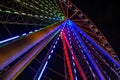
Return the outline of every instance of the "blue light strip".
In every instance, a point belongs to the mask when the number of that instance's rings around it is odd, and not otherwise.
[[[87,65],[89,68],[94,78],[96,78],[96,76],[91,67],[89,62],[88,62],[87,58],[84,53],[77,39],[72,29],[71,30],[70,28],[71,32],[73,32],[73,36],[74,36],[79,48],[79,49],[81,52]],[[71,26],[69,27],[71,28]]]
[[[76,30],[80,32],[80,34],[84,34],[82,35],[87,38],[98,50],[102,53],[110,60],[118,67],[120,68],[120,62],[119,62],[116,60],[108,53],[99,45],[88,35],[79,27],[71,21],[69,19],[69,22],[73,23],[73,25],[75,29]]]
[[[71,24],[72,28],[73,29],[75,34],[78,39],[78,40],[86,54],[92,64],[95,69],[95,70],[97,73],[100,79],[101,80],[105,80],[105,79],[102,73],[97,66],[97,65],[94,60],[90,54],[90,53],[86,46],[82,40],[80,36],[77,35],[79,35],[77,31],[73,28],[75,28],[75,25],[72,23],[70,22],[72,21],[69,21]],[[73,27],[73,25],[74,25],[74,26]]]
[[[87,42],[90,47],[92,47],[92,51],[93,49],[96,53],[102,60],[114,73],[119,77],[119,74],[107,63],[102,56],[98,54],[98,52],[91,46],[92,45]],[[102,71],[104,72],[106,76],[109,76],[105,73],[107,72]]]
[[[10,38],[0,41],[0,44],[13,40],[19,38],[21,36],[16,36],[11,38]]]
[[[46,61],[46,62],[38,78],[38,80],[40,80],[45,69],[48,63],[48,61]]]
[[[81,44],[82,47],[89,59],[95,69],[97,73],[100,78],[100,80],[104,80],[105,79],[103,75],[102,74],[102,73],[97,66],[97,65],[92,57],[89,52],[89,51],[82,40],[81,37],[77,36],[79,35],[75,33],[75,35],[76,35],[78,39],[80,44]]]

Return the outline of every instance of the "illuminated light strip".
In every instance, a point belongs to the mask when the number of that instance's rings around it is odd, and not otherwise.
[[[103,72],[106,76],[108,80],[112,80],[111,79],[106,73],[103,69],[103,68],[100,67]],[[98,61],[96,59],[95,61],[98,63]]]
[[[11,12],[11,8],[9,8],[7,7],[8,9],[5,10],[2,10],[0,9],[0,11],[6,12],[6,13],[19,14],[19,15],[26,15],[29,16],[30,18],[31,16],[34,17],[35,19],[36,17],[39,18],[40,17],[39,14],[38,15],[29,14],[22,12],[20,14],[19,11],[15,10],[13,8]],[[54,13],[51,15],[58,18],[60,18],[61,20],[62,16],[59,16],[59,14],[62,14],[62,12],[59,11],[55,6],[56,10],[57,10],[57,12],[55,10]],[[46,12],[46,14],[48,14],[49,15],[49,12],[46,11],[51,11],[51,14],[53,12],[53,9],[50,10],[51,7],[49,8],[49,6],[46,7],[43,7],[43,9],[42,10]],[[39,9],[40,8],[32,5],[28,5],[28,3],[22,2],[25,5],[29,6],[29,7],[32,7],[32,8]],[[18,1],[18,2],[21,2],[21,1]],[[46,10],[46,8],[48,9]],[[56,13],[55,15],[54,13]],[[31,4],[30,2],[29,3]],[[58,19],[55,19],[58,20]],[[44,3],[46,5],[46,4]],[[38,5],[40,5],[38,4]],[[8,9],[10,9],[8,10]],[[56,14],[58,14],[56,15]],[[49,3],[49,2],[48,2]],[[33,4],[33,3],[32,3]],[[2,6],[3,7],[3,6]],[[57,6],[58,7],[58,6]],[[14,11],[13,10],[14,10]]]
[[[76,66],[74,62],[74,58],[72,54],[73,66],[74,67],[73,70],[74,68],[75,80],[79,80],[78,79],[76,75],[76,70],[75,66]]]
[[[68,69],[70,76],[70,80],[74,80],[73,73],[72,72],[72,68],[70,63],[70,59],[67,51],[67,47],[64,41],[63,34],[61,32],[61,37],[63,44],[65,54],[66,58],[67,66],[68,64]]]
[[[91,46],[92,45],[87,42],[90,47],[92,47],[92,51],[93,49],[99,57],[101,61],[102,60],[112,71],[119,77],[119,75],[108,63],[104,60],[102,56],[98,54],[98,52]],[[104,71],[103,72],[106,74]],[[107,74],[107,76],[108,76],[108,75]]]
[[[88,66],[94,78],[96,78],[96,77],[88,61],[87,60],[86,56],[84,54],[82,49],[80,48],[82,47],[79,47],[81,52],[82,52],[84,58],[86,63],[87,63]]]
[[[45,69],[48,63],[48,61],[46,61],[46,62],[38,78],[38,80],[40,80]]]
[[[27,35],[33,33],[33,31],[30,31],[28,34],[27,33],[23,33],[22,36],[26,36]],[[43,29],[45,28],[40,28],[39,30],[35,29],[37,30],[34,30],[35,33],[36,32]]]
[[[110,78],[103,69],[99,64],[96,58],[95,61],[98,65],[101,70],[107,78],[109,80],[110,80]],[[91,54],[93,58],[95,57]],[[88,44],[89,44],[89,43],[88,42]]]
[[[0,41],[0,44],[13,40],[19,38],[21,36],[17,36],[4,40]]]
[[[39,8],[35,6],[34,7],[31,5],[29,5],[29,7],[34,8],[38,10],[39,10]],[[22,2],[26,5],[28,5],[28,3]],[[46,13],[50,13],[46,11],[45,11]],[[45,3],[43,2],[42,2],[43,4]],[[46,6],[45,9],[47,8]],[[51,9],[50,11],[52,12]],[[55,13],[54,16],[55,18]],[[41,10],[43,11],[45,10]],[[31,3],[30,2],[30,4],[31,4]],[[48,9],[49,11],[49,8]]]
[[[49,5],[51,3],[45,0],[45,2],[47,2],[49,4],[47,5],[43,2],[42,2],[46,7],[45,7],[46,10],[49,10],[52,11],[54,8],[52,5]],[[49,6],[52,6],[52,7],[49,8]],[[59,11],[58,9],[57,10]],[[37,3],[39,5],[38,3]],[[57,6],[57,7],[59,7]],[[56,7],[55,7],[56,8]]]
[[[103,69],[103,68],[100,67],[103,72],[106,76],[108,80],[112,80],[111,79],[106,73]],[[95,61],[98,63],[98,61],[96,59]]]
[[[84,55],[83,50],[81,49],[81,47],[74,33],[73,33],[73,35],[75,38],[77,42],[79,48],[80,48],[80,51],[82,52],[85,61],[86,62],[94,78],[96,79],[96,77],[90,65],[89,65],[89,62],[87,60],[86,56]],[[70,29],[73,32],[72,29]],[[71,28],[71,27],[70,27]]]
[[[48,63],[48,60],[50,60],[51,56],[54,51],[53,49],[56,49],[55,48],[56,45],[58,45],[54,43],[53,47],[51,48],[53,48],[51,51],[43,67],[41,72],[40,72],[39,76],[37,80],[40,80],[46,67]],[[59,39],[60,38],[57,38],[57,43]],[[59,35],[59,37],[60,37],[60,36]]]
[[[5,10],[0,10],[0,11],[8,13],[9,12],[9,13],[14,14],[22,15],[22,16],[26,15],[27,16],[36,18],[37,16],[37,18],[41,16],[30,14],[24,13],[20,13],[20,12],[15,10],[14,12],[9,10],[9,11],[8,10],[4,11]]]
[[[74,60],[79,71],[83,79],[83,80],[87,80],[86,76],[83,70],[82,69],[82,68],[79,63],[74,53],[72,52],[74,51],[71,51],[70,45],[66,37],[65,33],[63,33],[64,39],[65,40],[67,45],[68,45],[68,47],[72,54],[74,58]]]
[[[83,50],[81,48],[81,46],[80,46],[78,41],[73,31],[72,30],[72,29],[69,29],[73,32],[73,36],[74,36],[79,48],[80,48],[81,53],[82,52],[85,62],[87,63],[89,68],[92,73],[93,77],[96,78],[96,77],[93,71],[92,70],[91,66],[90,66],[88,61],[87,61],[86,57],[83,52]],[[71,26],[69,27],[71,28]]]
[[[28,15],[25,13],[20,13],[22,14],[18,13],[21,15],[21,14],[24,15],[35,17],[40,17],[37,15],[31,15],[33,14]],[[47,10],[46,12],[48,13]],[[55,14],[54,13],[54,15],[55,15]]]
[[[74,56],[72,54],[73,65],[75,77],[75,80],[79,80],[78,79],[76,75],[76,70],[74,60]],[[70,32],[71,31],[67,30],[69,38],[69,40],[71,47],[71,51],[72,49],[72,44],[70,36],[71,38],[70,33]],[[68,29],[68,28],[67,27],[67,29]]]
[[[85,35],[83,36],[87,38],[85,39],[88,39],[98,50],[102,53],[110,60],[118,67],[120,68],[120,62],[119,62],[115,59],[108,53],[99,45],[88,35],[79,27],[72,22],[74,25],[74,29],[75,27],[74,31],[75,29],[78,30],[80,33],[81,34]]]
[[[94,60],[90,54],[90,53],[86,46],[82,40],[80,36],[79,37],[77,31],[75,34],[78,39],[78,40],[86,54],[92,64],[95,69],[95,71],[96,71],[98,75],[101,80],[105,80],[105,79],[102,73],[98,67]],[[74,30],[75,32],[75,29]]]

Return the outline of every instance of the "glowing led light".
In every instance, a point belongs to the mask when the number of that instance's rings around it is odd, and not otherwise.
[[[77,76],[76,78],[75,76],[75,80],[78,80]]]
[[[87,60],[86,62],[88,64],[89,64]]]
[[[6,10],[7,13],[10,13],[11,11]]]
[[[38,15],[33,15],[36,17],[38,17]]]
[[[31,30],[29,33],[33,33]]]
[[[72,56],[73,61],[74,59],[74,57]]]
[[[52,58],[51,57],[51,55],[49,55],[48,59]]]
[[[44,66],[38,78],[38,80],[40,80],[45,69],[48,63],[48,61],[47,61]]]
[[[48,18],[46,16],[43,18]]]
[[[41,30],[45,28],[43,28],[38,29]]]
[[[75,63],[73,61],[73,66],[75,66]]]
[[[55,46],[54,44],[53,48],[57,47]]]
[[[71,45],[71,40],[70,43]]]
[[[75,74],[76,73],[76,69],[74,69]]]
[[[0,41],[0,44],[13,40],[20,37],[21,36],[17,36],[4,40]]]
[[[56,45],[58,41],[56,41],[55,43]]]
[[[92,74],[95,78],[95,74],[93,73]]]
[[[51,19],[51,17],[48,18]]]
[[[18,12],[14,12],[16,14],[20,14]]]
[[[35,30],[36,33],[38,30]]]
[[[56,39],[59,40],[59,37]]]
[[[53,50],[50,52],[53,53]]]
[[[22,2],[20,0],[16,0],[18,2]]]
[[[28,34],[25,33],[21,35],[23,35],[24,36]]]
[[[68,39],[71,40],[71,38]]]
[[[23,15],[27,15],[25,13],[21,13]]]

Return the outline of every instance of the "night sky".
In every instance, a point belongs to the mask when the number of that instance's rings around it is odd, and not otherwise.
[[[105,36],[110,43],[113,48],[119,57],[120,59],[120,55],[119,51],[120,47],[119,48],[120,42],[120,31],[119,27],[120,27],[118,24],[118,14],[119,8],[117,4],[118,3],[113,0],[108,0],[110,1],[106,0],[71,0],[78,8],[79,6],[79,10],[80,8],[83,12],[84,13],[95,23],[100,30]]]

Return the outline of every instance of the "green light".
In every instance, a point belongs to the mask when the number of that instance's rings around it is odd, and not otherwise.
[[[22,2],[20,0],[16,0],[18,2]]]
[[[42,18],[43,18],[43,16],[39,16]]]
[[[23,15],[27,15],[25,13],[21,13]]]
[[[66,17],[62,16],[62,20],[66,19],[64,18]]]
[[[33,7],[33,5],[29,5],[32,7]]]
[[[38,15],[33,15],[36,17],[38,17]]]
[[[20,14],[18,12],[14,12],[16,14]]]
[[[6,10],[7,13],[11,13],[11,11]]]

